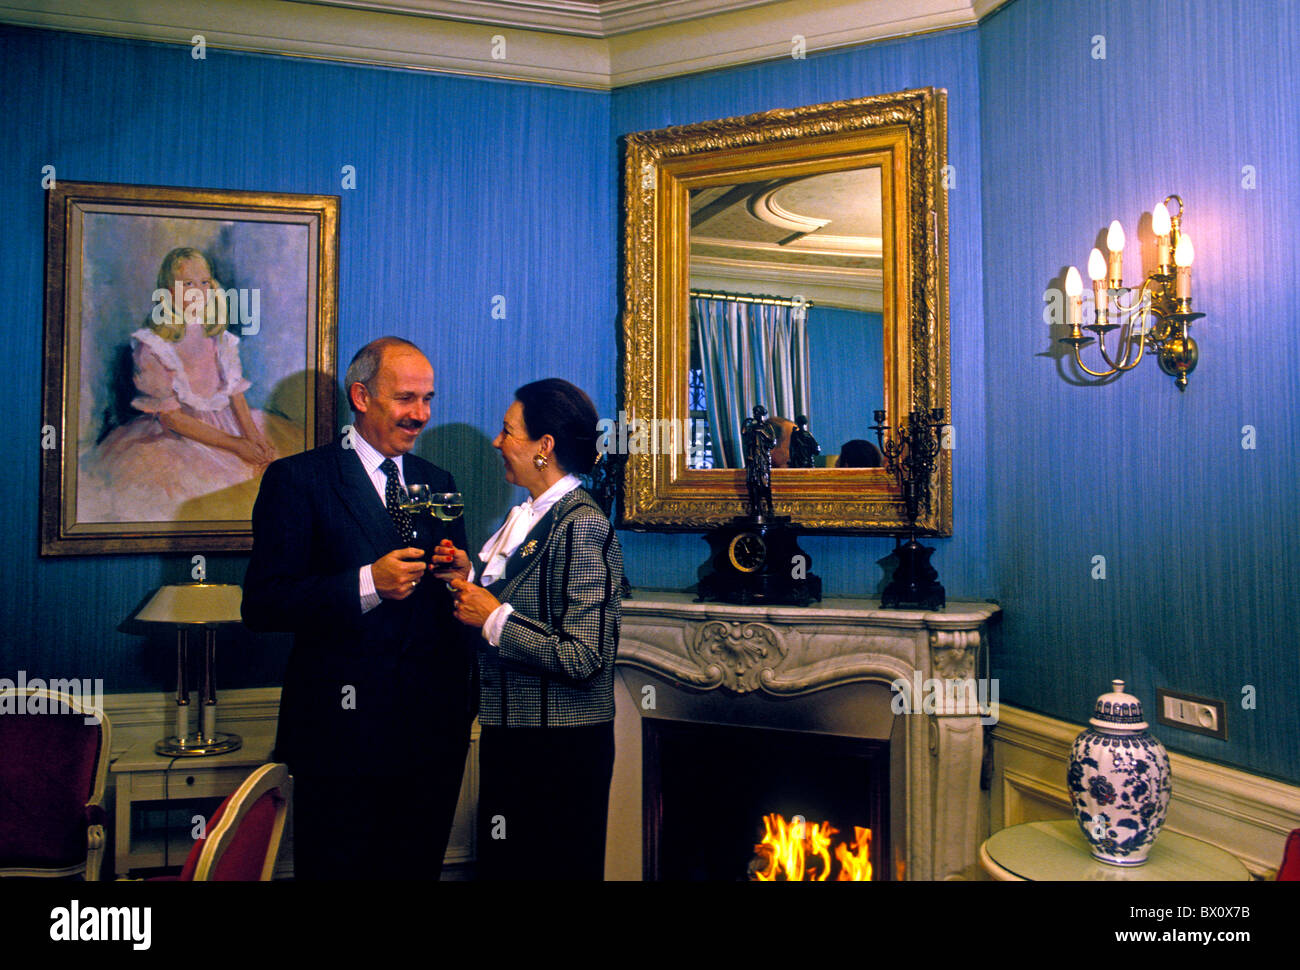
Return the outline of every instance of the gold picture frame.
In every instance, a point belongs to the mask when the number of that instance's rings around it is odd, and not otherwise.
[[[339,197],[335,196],[61,181],[49,190],[47,208],[40,538],[41,556],[132,553],[245,551],[251,548],[251,505],[267,460],[327,443],[334,435]],[[178,277],[202,274],[205,264],[210,282],[188,290]],[[177,276],[175,298],[163,275]],[[252,441],[265,447],[247,461]]]
[[[948,316],[948,243],[945,168],[947,162],[946,91],[928,88],[629,134],[625,139],[624,324],[623,399],[628,423],[666,420],[684,428],[688,416],[689,318],[689,192],[697,188],[881,166],[884,267],[884,405],[891,428],[915,409],[942,408],[951,421]],[[710,529],[746,511],[744,470],[691,469],[682,450],[629,455],[625,473],[623,524],[634,529],[671,531]],[[895,532],[908,526],[900,490],[883,469],[832,469],[778,468],[770,475],[774,509],[804,528],[865,535]],[[916,525],[930,535],[952,533],[952,453],[941,452],[930,510]]]

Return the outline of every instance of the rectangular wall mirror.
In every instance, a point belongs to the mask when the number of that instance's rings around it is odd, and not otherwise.
[[[878,463],[873,411],[883,409],[892,428],[913,409],[943,408],[950,415],[948,330],[945,91],[923,89],[637,133],[625,138],[624,406],[629,424],[642,432],[629,455],[624,484],[624,523],[633,529],[706,529],[745,512],[745,480],[739,442],[741,423],[761,403],[781,429],[784,442],[801,417],[821,448],[812,468],[788,468],[781,444],[773,453],[772,489],[775,511],[807,529],[869,534],[895,531],[907,525],[899,489]],[[951,454],[942,453],[931,510],[917,525],[935,535],[952,534]]]

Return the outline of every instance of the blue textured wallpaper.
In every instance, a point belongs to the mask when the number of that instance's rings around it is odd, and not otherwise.
[[[808,312],[808,337],[810,368],[813,378],[810,399],[809,429],[817,439],[823,456],[836,456],[847,439],[865,439],[875,443],[875,437],[869,426],[874,423],[873,410],[883,407],[883,318],[881,314],[815,305]]]
[[[1300,103],[1290,79],[1300,55],[1300,7],[1258,0],[1016,0],[974,28],[647,84],[609,94],[222,52],[196,63],[185,48],[0,27],[1,119],[10,135],[0,189],[9,234],[0,252],[0,329],[11,351],[11,451],[0,494],[8,514],[0,545],[0,674],[24,668],[32,676],[104,676],[107,691],[166,690],[172,678],[169,640],[150,645],[115,628],[157,583],[189,578],[188,555],[39,559],[36,552],[45,205],[40,168],[52,163],[62,179],[338,194],[342,197],[339,347],[342,358],[381,332],[407,333],[424,346],[438,370],[439,399],[419,453],[450,468],[470,496],[470,532],[479,542],[516,498],[488,444],[515,385],[552,373],[588,388],[603,414],[614,413],[618,354],[620,136],[631,131],[930,85],[949,90],[950,230],[955,536],[937,542],[935,562],[952,598],[998,597],[1006,611],[993,664],[1004,702],[1079,722],[1112,677],[1124,677],[1152,712],[1158,685],[1228,701],[1228,742],[1157,727],[1170,748],[1300,782],[1300,660],[1285,622],[1300,611],[1300,493],[1296,488],[1300,339],[1283,299],[1294,299],[1300,259],[1286,232],[1300,217]],[[1113,217],[1134,237],[1139,218],[1170,191],[1182,194],[1197,252],[1194,274],[1202,360],[1184,395],[1151,363],[1105,387],[1074,384],[1043,316],[1042,294],[1086,255]],[[813,536],[803,541],[831,594],[872,594],[880,585],[890,539]],[[708,549],[697,535],[622,533],[633,583],[680,588],[692,583]],[[227,687],[278,683],[288,645],[279,637],[246,638],[224,648],[219,679]],[[210,579],[241,582],[245,557],[211,555]],[[356,166],[357,188],[340,188],[341,166]],[[492,297],[506,298],[506,320],[492,319]]]
[[[330,194],[341,195],[338,347],[343,365],[364,342],[383,333],[400,333],[421,344],[436,367],[439,397],[418,453],[450,469],[471,499],[468,523],[480,542],[516,499],[489,444],[517,385],[539,377],[560,374],[586,388],[604,414],[613,412],[616,363],[616,217],[607,187],[616,163],[608,141],[608,94],[231,53],[210,48],[202,62],[180,47],[0,27],[0,124],[8,134],[0,184],[7,239],[0,249],[0,331],[8,347],[11,448],[0,491],[7,523],[0,541],[0,671],[46,677],[104,677],[107,692],[167,689],[174,679],[174,640],[151,645],[116,628],[160,582],[190,580],[189,555],[38,559],[37,528],[45,202],[40,170],[54,164],[59,179]],[[288,647],[284,638],[250,636],[223,647],[217,676],[225,688],[279,683]],[[246,556],[209,555],[208,580],[242,583]],[[341,188],[342,166],[356,166],[356,189]],[[493,319],[492,300],[504,296],[506,319]]]
[[[1300,107],[1293,76],[1300,54],[1300,6],[1293,4],[1179,0],[1018,1],[995,14],[980,27],[990,551],[1006,619],[994,667],[1005,702],[1080,721],[1112,677],[1125,679],[1152,715],[1158,686],[1227,701],[1227,742],[1155,725],[1168,747],[1292,780],[1300,779],[1300,658],[1290,626],[1300,611],[1299,383],[1295,368],[1300,352],[1293,305],[1299,271],[1293,228],[1300,219]],[[1150,361],[1107,386],[1075,386],[1058,365],[1059,345],[1043,320],[1043,294],[1072,262],[1082,269],[1099,234],[1117,217],[1133,240],[1140,216],[1175,191],[1187,204],[1183,226],[1196,243],[1193,301],[1208,316],[1193,327],[1202,358],[1184,394]],[[1137,278],[1136,246],[1125,251],[1128,282]],[[1105,579],[1093,579],[1095,556],[1105,556]]]
[[[973,29],[926,36],[646,84],[613,92],[613,133],[616,138],[635,131],[928,86],[949,90],[949,161],[956,175],[949,191],[952,377],[954,437],[954,537],[936,540],[933,561],[951,598],[984,599],[995,591],[985,552],[984,368],[980,216],[978,35]],[[813,536],[801,540],[829,595],[874,596],[888,578],[878,563],[894,549],[890,538]],[[707,560],[708,546],[697,534],[622,534],[630,575],[634,585],[680,587],[695,581],[697,568]]]

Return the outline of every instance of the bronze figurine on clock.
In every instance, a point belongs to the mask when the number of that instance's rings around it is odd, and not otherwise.
[[[756,405],[742,427],[748,497],[748,514],[737,517],[706,535],[712,550],[712,571],[701,578],[698,588],[699,600],[717,600],[741,604],[775,604],[804,606],[821,599],[821,579],[810,572],[811,558],[799,547],[790,517],[773,515],[771,500],[771,451],[777,437],[768,423],[766,408]]]

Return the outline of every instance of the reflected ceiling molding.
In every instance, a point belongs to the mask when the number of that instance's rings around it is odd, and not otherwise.
[[[770,295],[791,298],[800,296],[817,306],[829,306],[878,313],[883,312],[883,271],[879,269],[846,271],[823,267],[812,268],[801,265],[784,266],[776,264],[693,256],[691,262],[691,278],[696,288],[727,292],[752,292],[759,289]]]
[[[806,54],[877,41],[973,25],[1008,0],[608,0],[470,0],[144,0],[108,5],[101,0],[0,0],[0,23],[186,45],[199,33],[210,49],[273,54],[605,90],[685,74],[792,56],[799,45]]]
[[[782,287],[776,294],[788,297],[800,296],[818,305],[879,312],[883,309],[883,243],[881,172],[878,166],[841,171],[699,188],[691,193],[691,284],[693,288],[769,292],[768,283],[775,280]]]

